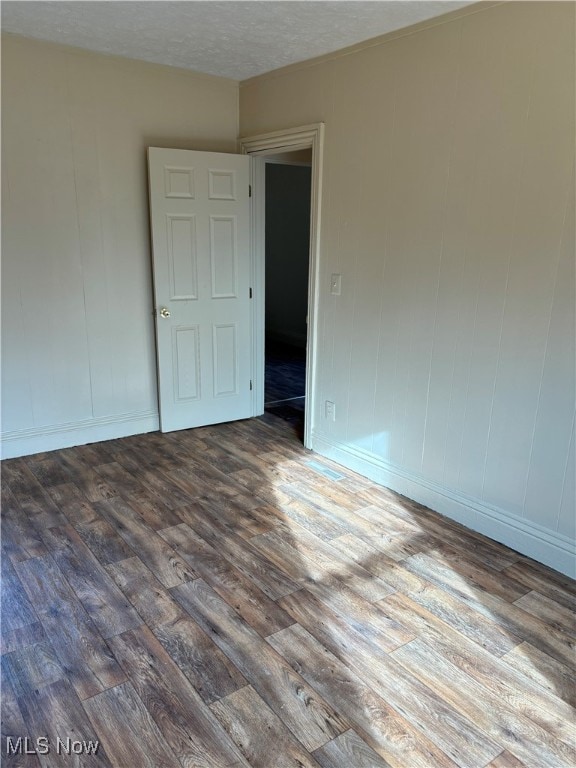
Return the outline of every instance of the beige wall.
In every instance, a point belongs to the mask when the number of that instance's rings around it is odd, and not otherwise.
[[[158,428],[145,150],[148,145],[235,152],[238,115],[238,84],[232,81],[199,75],[180,70],[93,54],[5,35],[2,47],[2,214],[2,425],[5,455],[14,455]]]
[[[241,84],[240,113],[242,137],[324,120],[326,126],[321,239],[317,403],[313,447],[461,521],[561,569],[574,570],[569,551],[574,532],[574,3],[506,3],[463,14],[352,52],[287,69]],[[342,273],[342,296],[328,294],[332,272]],[[336,403],[336,422],[325,421],[323,403],[328,399]]]

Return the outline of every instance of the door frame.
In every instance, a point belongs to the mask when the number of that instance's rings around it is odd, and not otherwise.
[[[253,290],[252,315],[252,400],[253,416],[261,415],[264,411],[265,342],[264,334],[265,319],[265,156],[304,149],[312,149],[308,305],[304,437],[304,447],[313,449],[313,426],[315,422],[315,400],[317,357],[319,274],[320,252],[320,236],[324,131],[324,122],[312,124],[243,138],[239,140],[241,152],[251,156],[250,171],[251,197],[250,216],[251,277]]]

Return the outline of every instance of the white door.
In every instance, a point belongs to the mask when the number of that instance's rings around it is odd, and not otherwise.
[[[249,158],[243,155],[149,148],[149,176],[160,411],[160,427],[164,432],[251,417],[251,362],[249,216]]]

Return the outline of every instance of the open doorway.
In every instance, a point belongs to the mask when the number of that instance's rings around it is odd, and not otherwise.
[[[308,148],[265,157],[265,370],[264,407],[266,411],[292,423],[299,436],[303,439],[306,401],[306,361],[309,273],[311,178],[312,150]]]
[[[308,306],[306,331],[305,402],[303,443],[306,448],[313,449],[313,425],[315,421],[316,399],[315,395],[318,322],[318,279],[320,244],[320,216],[322,192],[322,168],[324,123],[318,123],[244,138],[238,142],[242,152],[251,156],[250,172],[251,192],[251,283],[253,287],[252,316],[252,416],[264,414],[265,350],[265,257],[266,158],[282,154],[294,161],[298,158],[295,153],[304,150],[311,150],[310,234],[309,239]]]

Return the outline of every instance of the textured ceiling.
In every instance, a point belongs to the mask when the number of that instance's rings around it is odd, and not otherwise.
[[[283,2],[262,0],[220,2],[216,0],[145,1],[135,0],[127,2],[112,0],[95,2],[57,1],[28,2],[4,0],[1,5],[3,31],[79,47],[91,50],[185,68],[200,72],[241,80],[293,63],[315,57],[450,11],[470,3],[461,1],[407,0],[374,0],[370,2],[337,0]]]

